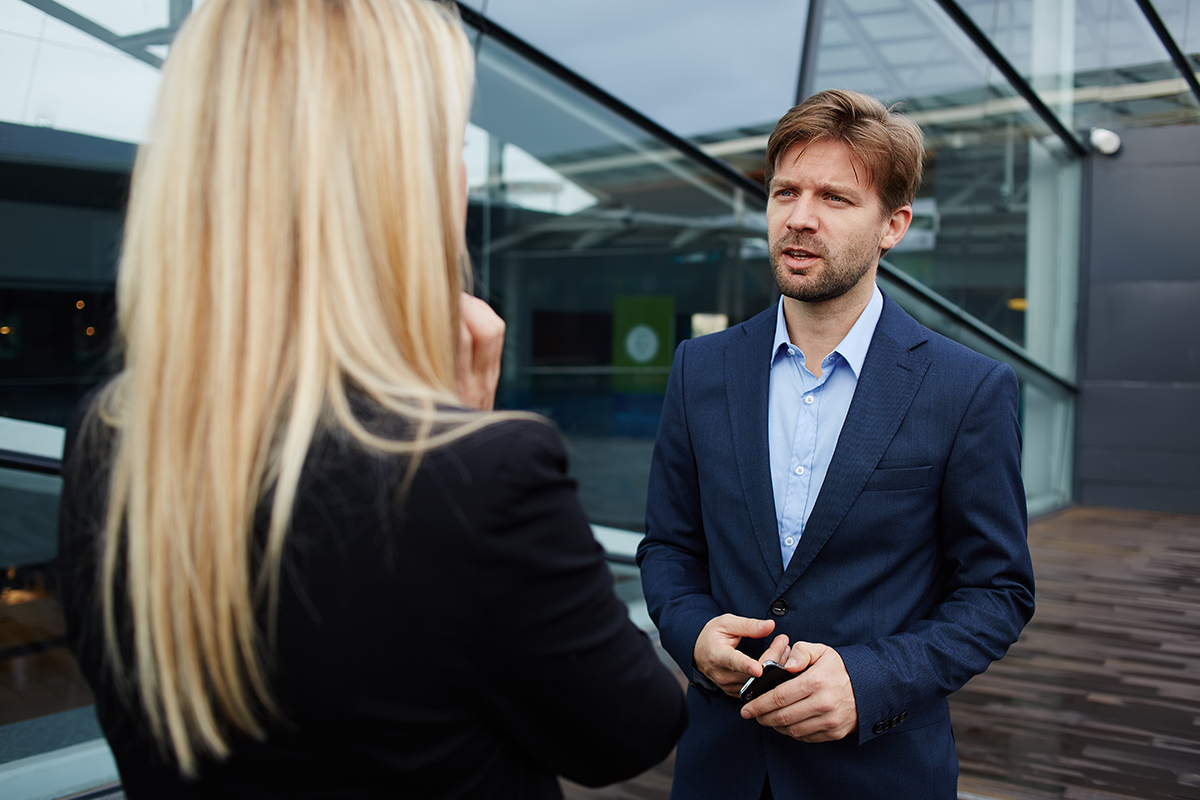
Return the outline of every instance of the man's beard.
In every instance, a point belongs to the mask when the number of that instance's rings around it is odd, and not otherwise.
[[[878,249],[852,242],[841,253],[833,254],[818,240],[810,236],[798,235],[783,238],[771,243],[770,255],[773,277],[781,293],[795,300],[813,303],[831,300],[842,296],[859,283],[875,262]],[[784,251],[790,249],[800,249],[820,257],[825,265],[815,280],[798,285],[789,284],[789,279],[795,277],[782,261]]]

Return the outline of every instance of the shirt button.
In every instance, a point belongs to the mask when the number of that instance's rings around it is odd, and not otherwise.
[[[790,356],[794,356],[796,355],[796,351],[794,348],[790,347],[787,350],[787,354]]]
[[[798,475],[803,475],[806,469],[802,466],[797,466],[795,469],[795,473]]]
[[[804,402],[807,404],[811,405],[814,401],[814,397],[810,394],[811,395],[806,395],[804,398]]]
[[[785,545],[789,546],[789,547],[793,546],[795,542],[795,538],[788,536],[784,541]]]

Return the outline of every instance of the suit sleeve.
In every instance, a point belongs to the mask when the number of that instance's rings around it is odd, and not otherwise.
[[[871,642],[838,648],[852,680],[859,714],[859,741],[865,741],[879,734],[878,722],[928,705],[952,693],[1004,654],[1034,613],[1033,572],[1027,542],[1026,504],[1020,470],[1020,435],[1017,411],[1018,386],[1010,366],[997,363],[979,384],[963,416],[951,446],[940,498],[941,559],[947,578],[942,599],[924,618],[902,633]]]
[[[493,484],[474,597],[483,619],[479,649],[486,711],[515,744],[552,771],[584,785],[596,786],[629,778],[667,757],[686,723],[686,709],[680,685],[658,657],[649,638],[630,622],[627,610],[614,594],[613,579],[577,498],[574,481],[566,475],[566,456],[557,433],[541,422],[517,426],[517,435],[503,438],[504,455]]]
[[[722,613],[712,596],[708,564],[708,550],[702,516],[698,469],[690,438],[685,404],[686,340],[677,349],[669,379],[653,455],[648,487],[646,534],[638,549],[637,558],[650,614],[659,630],[663,646],[695,684],[708,692],[717,688],[693,667],[693,655],[695,644],[705,624]]]

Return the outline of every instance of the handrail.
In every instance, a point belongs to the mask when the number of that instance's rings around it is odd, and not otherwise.
[[[60,475],[62,470],[62,459],[4,449],[0,449],[0,467],[52,475]]]
[[[1022,347],[928,287],[916,280],[882,258],[879,263],[880,276],[893,281],[909,292],[977,335],[1002,352],[1006,359],[1010,359],[1030,371],[1071,393],[1078,393],[1077,384],[1041,362]]]

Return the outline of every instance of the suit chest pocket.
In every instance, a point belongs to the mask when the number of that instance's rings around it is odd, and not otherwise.
[[[916,489],[928,486],[932,473],[932,466],[892,468],[876,469],[868,480],[862,491],[890,491]]]

